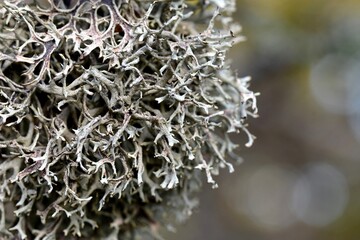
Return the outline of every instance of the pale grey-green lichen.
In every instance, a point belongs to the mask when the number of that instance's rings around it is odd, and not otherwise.
[[[209,183],[216,186],[213,176],[225,167],[233,171],[229,158],[238,158],[233,153],[235,146],[227,135],[231,132],[245,132],[249,138],[248,146],[252,145],[253,137],[248,131],[245,121],[247,115],[256,116],[256,94],[247,89],[249,78],[238,78],[229,68],[225,55],[233,44],[242,40],[239,26],[232,22],[231,14],[234,10],[234,0],[189,1],[91,0],[56,0],[0,1],[0,239],[117,239],[132,238],[146,230],[156,235],[158,226],[168,226],[170,215],[180,220],[189,215],[196,203],[193,194],[200,184],[200,174],[204,173]]]

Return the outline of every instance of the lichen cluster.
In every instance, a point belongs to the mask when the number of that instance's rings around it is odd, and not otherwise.
[[[232,0],[187,1],[95,0],[33,1],[9,0],[0,2],[0,239],[68,239],[72,238],[97,239],[114,239],[133,238],[138,232],[147,230],[155,234],[158,225],[168,225],[170,215],[180,219],[190,214],[195,204],[193,193],[199,186],[202,171],[210,184],[217,186],[212,176],[225,167],[233,171],[229,158],[237,158],[233,153],[235,146],[227,135],[231,132],[245,132],[249,138],[248,147],[254,139],[248,131],[244,122],[247,115],[256,116],[256,95],[247,89],[249,78],[239,78],[231,71],[225,58],[230,46],[242,40],[239,26],[234,24],[230,16],[235,7]]]

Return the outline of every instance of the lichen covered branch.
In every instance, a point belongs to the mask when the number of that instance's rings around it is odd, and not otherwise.
[[[239,33],[240,27],[233,23],[230,14],[235,8],[232,0],[208,1],[194,6],[185,0],[169,1],[108,0],[74,1],[26,1],[8,0],[0,3],[0,238],[43,239],[69,237],[90,239],[128,237],[158,224],[167,225],[168,216],[174,213],[178,220],[188,216],[195,205],[193,193],[199,187],[200,173],[204,172],[210,185],[217,186],[213,176],[218,174],[220,168],[233,169],[231,158],[236,145],[229,140],[228,132],[243,132],[249,136],[248,147],[255,137],[249,133],[245,121],[247,116],[257,117],[256,94],[249,90],[249,78],[239,78],[229,69],[226,54],[233,44],[243,40]]]

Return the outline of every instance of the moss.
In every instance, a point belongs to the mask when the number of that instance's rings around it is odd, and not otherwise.
[[[170,219],[184,220],[196,204],[194,193],[201,184],[200,177],[202,172],[206,174],[208,182],[217,187],[213,177],[222,167],[234,171],[229,159],[235,146],[229,139],[228,133],[242,131],[249,135],[248,147],[254,138],[246,128],[245,120],[247,115],[256,116],[256,94],[247,89],[249,78],[238,78],[228,67],[225,54],[233,44],[244,39],[237,34],[240,28],[232,22],[230,15],[234,8],[233,1],[213,1],[193,3],[193,1],[101,1],[4,1],[0,6],[0,232],[1,238],[56,239],[69,238],[100,239],[135,238],[148,232],[156,236],[158,226],[170,226]]]

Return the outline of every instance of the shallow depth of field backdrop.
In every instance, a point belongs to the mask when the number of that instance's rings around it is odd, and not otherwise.
[[[237,139],[241,146],[239,151],[244,161],[233,174],[223,174],[218,178],[219,188],[213,191],[210,185],[206,185],[201,195],[199,208],[188,222],[179,227],[176,234],[166,234],[166,239],[209,240],[227,239],[262,240],[282,239],[303,240],[360,240],[360,18],[359,13],[360,1],[356,0],[306,0],[302,1],[286,0],[239,0],[237,4],[237,10],[235,17],[243,27],[243,33],[249,40],[234,47],[231,56],[233,60],[233,68],[237,70],[240,76],[251,75],[253,79],[251,90],[260,91],[259,104],[260,118],[250,121],[250,129],[258,138],[251,150],[244,147],[245,139]]]

